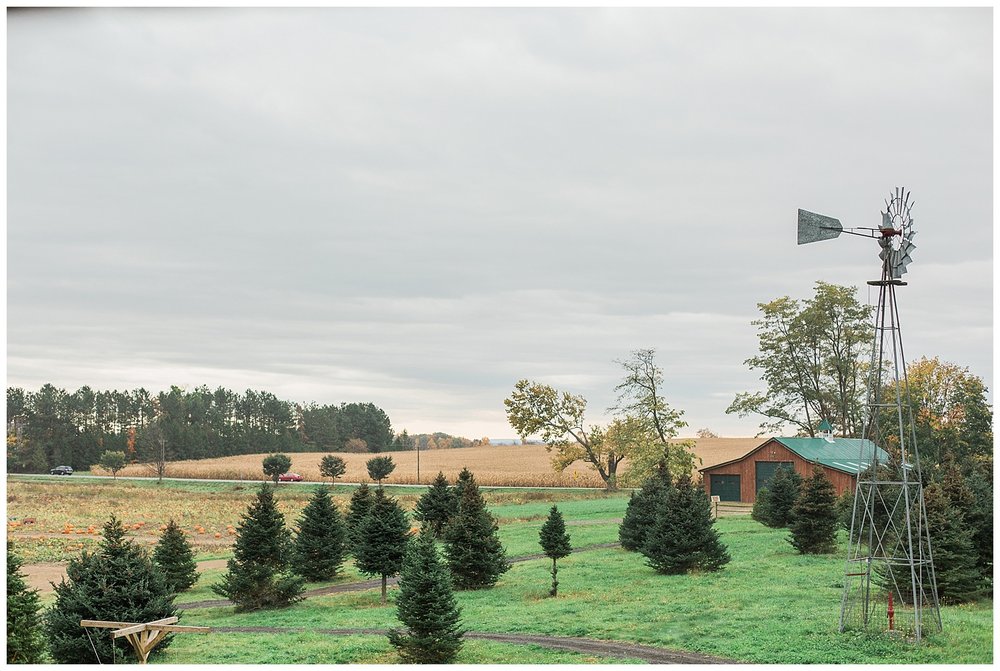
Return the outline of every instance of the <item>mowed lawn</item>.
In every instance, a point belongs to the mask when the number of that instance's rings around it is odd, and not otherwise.
[[[718,573],[661,577],[646,566],[642,556],[615,548],[593,549],[560,560],[560,593],[558,598],[547,598],[550,562],[544,558],[515,564],[492,590],[458,593],[465,629],[482,632],[548,634],[641,643],[756,663],[992,663],[992,601],[942,609],[945,630],[916,647],[884,636],[837,632],[844,554],[802,557],[786,542],[787,531],[769,529],[744,516],[720,519],[717,527],[734,560]],[[384,636],[331,636],[309,630],[345,628],[389,628],[398,625],[394,608],[395,589],[390,589],[388,606],[380,605],[378,589],[310,598],[287,609],[237,615],[231,607],[188,610],[182,613],[182,623],[218,627],[265,626],[294,630],[270,634],[214,633],[207,636],[178,635],[157,663],[393,663],[398,659]],[[625,494],[522,491],[492,491],[488,496],[509,556],[539,553],[538,533],[551,504],[559,503],[575,547],[617,541],[617,524],[628,502]],[[465,663],[567,663],[622,662],[540,648],[469,640],[458,661]],[[209,587],[225,570],[213,567],[178,603],[218,598]],[[163,493],[174,488],[132,490],[119,483],[100,488],[107,500],[150,498],[150,490]],[[205,496],[223,493],[205,483],[197,487],[185,484],[179,493],[193,503]],[[349,563],[339,583],[362,578]],[[296,488],[282,488],[278,500],[290,497]]]

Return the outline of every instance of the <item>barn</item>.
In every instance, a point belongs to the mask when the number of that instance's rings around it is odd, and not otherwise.
[[[741,457],[700,469],[708,496],[719,496],[721,501],[753,503],[759,490],[767,486],[777,469],[784,465],[790,466],[804,478],[811,476],[814,465],[819,464],[839,495],[848,490],[853,491],[858,472],[867,468],[874,454],[880,463],[888,462],[888,454],[869,440],[840,438],[834,438],[828,433],[819,437],[772,437]]]

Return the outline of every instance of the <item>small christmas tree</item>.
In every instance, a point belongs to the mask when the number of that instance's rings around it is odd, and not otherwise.
[[[317,488],[312,498],[305,508],[299,520],[299,530],[295,539],[293,557],[293,568],[300,575],[311,581],[321,581],[330,580],[335,577],[345,558],[345,528],[339,512],[324,488]]]
[[[370,511],[372,504],[372,498],[371,491],[367,484],[363,483],[352,493],[346,518],[346,534],[350,547],[350,553],[356,557],[356,549],[360,542],[359,533],[361,524]]]
[[[443,472],[439,472],[432,484],[417,502],[414,512],[415,519],[429,525],[436,537],[440,538],[444,528],[457,511],[457,502],[453,490],[449,488],[448,482]]]
[[[291,537],[283,516],[277,508],[271,487],[265,484],[261,487],[256,499],[242,516],[234,545],[234,556],[226,562],[228,570],[219,582],[211,587],[214,592],[231,600],[239,611],[248,611],[266,608],[285,607],[299,600],[304,589],[304,580],[290,571]]]
[[[145,550],[126,538],[126,533],[120,521],[113,516],[103,527],[103,537],[95,554],[83,552],[81,556],[70,560],[66,570],[68,577],[55,586],[55,604],[45,613],[45,630],[48,637],[50,654],[57,664],[77,664],[110,663],[132,656],[132,647],[122,638],[112,642],[110,637],[88,637],[87,631],[79,625],[85,619],[143,623],[175,616],[177,612],[173,603],[174,593],[167,585],[161,571],[153,564]],[[151,654],[158,655],[172,642],[172,635],[168,635]]]
[[[752,515],[756,519],[767,526],[774,528],[781,528],[788,527],[792,521],[792,509],[798,499],[802,484],[802,478],[789,466],[783,465],[778,467],[766,489],[767,493],[763,495],[763,501],[760,501],[763,490],[758,493],[758,503],[755,503]]]
[[[9,543],[7,549],[7,627],[6,632],[7,664],[42,664],[45,645],[42,635],[42,618],[40,612],[40,601],[37,590],[29,588],[21,571],[22,559],[15,553],[13,544]]]
[[[399,592],[396,598],[398,619],[407,627],[405,631],[391,630],[388,635],[391,643],[399,651],[402,663],[420,663],[444,664],[453,662],[462,644],[463,632],[460,625],[460,611],[455,598],[450,575],[439,559],[432,534],[425,530],[417,538],[410,541],[399,577]]]
[[[557,559],[568,556],[571,552],[570,538],[566,532],[563,518],[556,506],[552,506],[549,516],[540,531],[540,543],[546,556],[552,559],[552,586],[550,590],[550,596],[557,597]]]
[[[493,586],[510,567],[499,539],[497,521],[488,511],[473,477],[470,472],[463,482],[457,513],[444,530],[445,553],[457,589],[475,589]]]
[[[951,604],[974,600],[983,596],[986,587],[977,566],[977,555],[963,510],[953,504],[942,485],[934,482],[924,490],[924,499],[933,555],[935,573],[939,598],[942,603]]]
[[[655,521],[656,514],[664,496],[671,485],[665,463],[661,463],[651,476],[644,482],[640,490],[631,495],[623,520],[619,528],[619,538],[622,548],[631,551],[640,551],[644,547],[647,533]]]
[[[180,592],[192,587],[199,578],[191,547],[178,525],[171,519],[154,549],[153,560],[163,573],[168,587],[175,592]]]
[[[642,551],[649,565],[661,574],[681,574],[693,570],[716,571],[731,560],[724,545],[720,542],[717,531],[713,527],[715,521],[712,517],[708,497],[703,488],[693,483],[689,476],[685,475],[660,498],[655,521],[648,532]]]
[[[395,499],[386,495],[383,489],[377,488],[372,501],[371,509],[360,524],[358,531],[359,542],[355,550],[356,566],[364,574],[381,576],[381,603],[386,603],[387,580],[389,576],[396,575],[401,569],[409,535],[409,524],[403,511]]]
[[[466,467],[463,468],[456,480],[456,481],[453,491],[456,504],[455,503],[457,512],[458,501],[461,501],[462,492],[467,484],[475,481],[473,473]]]
[[[801,554],[822,554],[834,552],[835,547],[836,533],[839,522],[836,507],[836,498],[833,485],[825,476],[821,466],[814,466],[813,475],[803,483],[802,491],[792,510],[791,537],[789,541]]]

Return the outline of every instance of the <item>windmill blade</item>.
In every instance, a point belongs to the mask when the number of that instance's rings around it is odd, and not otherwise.
[[[798,231],[797,244],[801,245],[819,241],[838,238],[843,231],[843,227],[839,220],[804,210],[798,209]]]

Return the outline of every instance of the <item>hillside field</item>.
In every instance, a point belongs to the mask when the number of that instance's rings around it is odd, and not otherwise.
[[[555,636],[631,644],[753,663],[992,663],[992,601],[943,608],[944,633],[931,635],[919,647],[882,635],[837,632],[845,547],[833,555],[801,556],[786,542],[787,531],[770,529],[746,517],[723,518],[716,524],[733,560],[718,573],[671,576],[655,575],[640,555],[607,545],[615,542],[628,497],[624,492],[536,490],[489,490],[485,496],[500,525],[500,536],[509,556],[521,558],[493,589],[458,593],[464,627],[480,638],[470,639],[457,660],[461,663],[591,663],[640,661],[623,654],[566,652],[535,645],[481,640],[485,637]],[[178,664],[251,663],[393,663],[399,660],[385,637],[371,633],[396,626],[393,587],[388,606],[380,606],[377,587],[316,593],[287,609],[238,614],[231,607],[203,603],[218,598],[209,588],[225,571],[219,560],[230,556],[227,543],[203,549],[198,559],[216,559],[203,564],[200,582],[176,600],[185,605],[180,623],[214,627],[208,636],[181,635],[153,662]],[[188,507],[195,516],[217,515],[217,524],[236,522],[257,487],[222,483],[170,483],[12,478],[8,482],[8,515],[22,519],[30,511],[38,520],[100,523],[113,511],[131,523],[133,537],[144,543],[155,536],[154,526]],[[576,553],[559,561],[560,597],[548,598],[549,560],[530,556],[539,552],[538,533],[550,506],[555,503],[563,513]],[[315,485],[279,487],[278,500],[291,524]],[[364,579],[349,562],[335,583],[307,584],[310,590],[354,583]],[[418,490],[389,488],[411,510]],[[7,530],[19,549],[28,532],[22,527]],[[335,499],[342,509],[352,488],[336,487]],[[52,594],[44,594],[43,603],[52,604]]]
[[[543,445],[502,445],[420,451],[420,481],[417,480],[417,455],[416,451],[388,452],[397,466],[387,482],[399,484],[427,484],[441,470],[452,482],[464,466],[475,472],[479,484],[493,486],[523,486],[604,487],[603,483],[595,471],[585,462],[575,462],[560,473],[552,470],[551,455]],[[261,464],[264,454],[253,454],[209,459],[170,462],[166,474],[171,477],[258,480],[262,477]],[[719,463],[741,456],[764,441],[758,438],[714,438],[696,440],[695,454],[701,461],[699,468]],[[292,471],[300,474],[308,481],[321,481],[319,462],[327,453],[289,453],[292,463]],[[347,482],[370,482],[365,464],[374,454],[335,453],[346,461],[347,471],[341,480]],[[121,476],[149,476],[148,468],[142,465],[132,465],[123,470]],[[619,467],[621,473],[629,467],[626,460]]]

